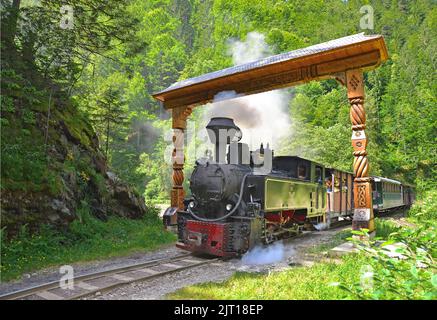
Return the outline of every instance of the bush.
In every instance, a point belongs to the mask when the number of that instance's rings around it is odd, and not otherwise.
[[[387,241],[378,246],[374,240],[367,243],[360,242],[356,243],[362,254],[370,258],[368,265],[363,265],[360,281],[350,284],[341,283],[340,287],[349,293],[349,298],[358,299],[437,299],[437,283],[436,266],[434,260],[436,256],[436,227],[429,224],[415,228],[404,228],[390,234]],[[353,232],[361,236],[367,236],[366,230]]]
[[[2,139],[1,144],[1,164],[2,184],[4,188],[14,190],[19,189],[40,191],[46,184],[45,178],[48,176],[48,171],[47,158],[45,153],[44,146],[39,144],[39,142],[28,138],[28,130],[22,129],[19,135],[15,135],[9,139]],[[9,134],[6,131],[1,134]],[[9,132],[12,136],[13,133]]]
[[[421,200],[415,202],[412,207],[408,214],[412,218],[418,221],[437,221],[437,190],[430,190],[425,192]]]

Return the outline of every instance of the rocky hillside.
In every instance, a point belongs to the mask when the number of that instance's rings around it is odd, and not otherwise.
[[[143,198],[129,186],[121,181],[109,170],[104,156],[99,148],[98,138],[91,125],[67,94],[51,83],[31,67],[12,54],[2,54],[1,89],[1,225],[11,237],[24,225],[33,230],[46,223],[58,226],[64,226],[75,219],[79,219],[86,209],[104,221],[109,215],[115,215],[137,219],[147,213]]]

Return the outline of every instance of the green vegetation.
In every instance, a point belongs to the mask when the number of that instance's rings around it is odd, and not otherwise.
[[[34,110],[43,105],[41,101],[44,97],[44,92],[39,91],[32,85],[26,82],[22,75],[9,68],[2,67],[1,73],[2,85],[1,105],[2,107],[2,120],[1,131],[2,135],[1,152],[1,167],[2,171],[1,188],[11,190],[23,190],[40,191],[47,187],[47,181],[52,174],[47,164],[43,137],[35,127],[35,114]],[[11,92],[13,92],[23,100],[25,107],[17,110]],[[17,117],[9,116],[16,113]],[[6,142],[4,137],[8,137]],[[8,92],[11,96],[7,95]]]
[[[420,199],[416,202],[414,204],[411,209],[408,213],[409,216],[412,221],[416,221],[420,223],[435,223],[437,219],[437,191],[435,188],[434,190],[430,190],[424,193]]]
[[[47,267],[83,261],[87,261],[124,255],[136,252],[143,252],[156,249],[165,244],[175,242],[175,234],[165,231],[155,209],[141,219],[133,220],[117,217],[111,217],[105,222],[95,218],[89,213],[89,209],[85,204],[79,211],[79,219],[70,224],[68,228],[60,232],[47,225],[42,227],[39,233],[29,234],[26,228],[22,228],[18,236],[11,240],[6,240],[6,235],[2,232],[1,249],[1,281],[6,281],[14,279],[27,272],[32,272]]]
[[[375,234],[376,234],[378,239],[387,239],[389,236],[391,234],[398,231],[401,227],[391,220],[380,219],[376,218],[375,221],[375,230],[376,230]]]
[[[437,256],[436,243],[436,226],[424,225],[416,228],[403,228],[396,232],[389,235],[387,241],[378,246],[373,240],[363,244],[356,240],[362,257],[367,258],[367,262],[361,270],[361,276],[360,281],[351,282],[347,281],[341,282],[339,287],[348,292],[349,296],[355,299],[380,299],[384,300],[395,299],[437,299],[437,267],[434,260]],[[366,235],[366,231],[354,231],[358,235]]]

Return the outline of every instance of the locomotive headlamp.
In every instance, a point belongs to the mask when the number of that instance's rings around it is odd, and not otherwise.
[[[231,205],[233,204],[227,204],[226,206],[226,210],[229,211],[231,210],[233,206]]]
[[[189,207],[192,208],[196,207],[195,206],[195,202],[193,201],[192,201],[189,203]]]

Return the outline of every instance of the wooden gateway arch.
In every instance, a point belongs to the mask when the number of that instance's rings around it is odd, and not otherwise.
[[[365,133],[366,119],[364,104],[364,93],[363,72],[376,68],[389,57],[383,37],[379,35],[366,35],[362,33],[337,39],[305,48],[276,55],[252,62],[228,68],[175,83],[166,89],[153,95],[162,105],[166,109],[171,110],[174,148],[173,153],[173,185],[171,193],[171,206],[183,210],[183,201],[185,194],[183,187],[184,145],[184,131],[186,127],[186,121],[195,106],[199,106],[211,102],[217,93],[232,90],[241,95],[248,95],[301,84],[315,80],[335,79],[347,88],[347,93],[350,104],[350,117],[352,125],[352,142],[354,159],[353,168],[355,176],[354,183],[354,202],[355,208],[352,225],[355,230],[365,228],[374,231],[371,184],[368,176],[369,168],[369,163],[366,150],[367,140]]]

